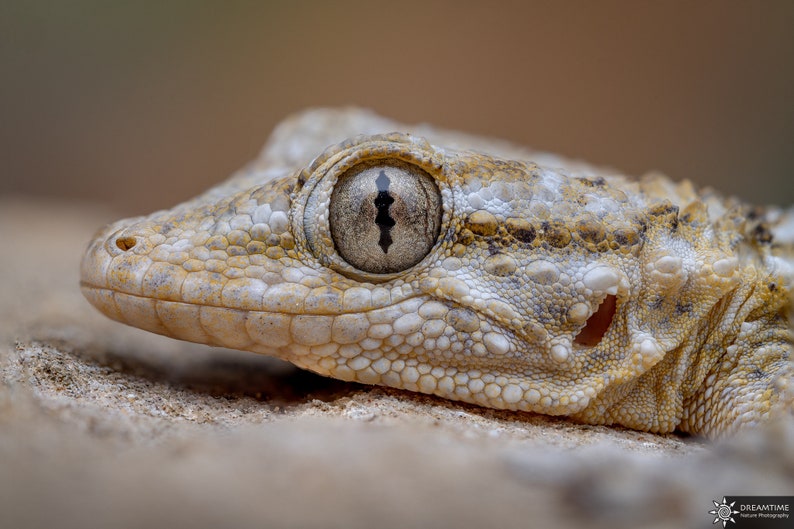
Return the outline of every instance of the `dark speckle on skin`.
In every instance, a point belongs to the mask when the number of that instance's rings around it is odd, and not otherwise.
[[[758,243],[765,244],[771,244],[773,240],[773,236],[769,228],[766,224],[763,223],[756,226],[753,230],[753,236]]]
[[[664,304],[665,298],[662,296],[655,296],[648,304],[649,308],[653,310],[657,310],[661,309]]]

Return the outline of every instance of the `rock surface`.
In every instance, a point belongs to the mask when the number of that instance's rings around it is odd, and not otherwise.
[[[577,424],[566,419],[491,410],[412,393],[339,382],[304,372],[280,361],[252,354],[178,342],[126,327],[100,316],[81,296],[77,282],[79,259],[93,231],[116,216],[95,206],[4,197],[0,201],[0,497],[0,527],[194,527],[481,527],[485,526],[712,527],[712,501],[733,494],[791,494],[794,489],[794,421],[778,423],[714,446],[697,439]]]

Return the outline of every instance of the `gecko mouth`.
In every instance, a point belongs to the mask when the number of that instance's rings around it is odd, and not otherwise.
[[[115,310],[108,312],[104,311],[105,304],[100,300],[98,305],[93,301],[106,297],[116,297],[123,296],[124,298],[142,300],[141,302],[170,303],[177,303],[181,305],[195,307],[204,307],[211,309],[257,313],[282,314],[286,316],[323,316],[328,317],[363,314],[387,309],[391,306],[373,307],[368,309],[348,312],[310,312],[296,309],[290,310],[289,308],[281,309],[265,308],[261,307],[253,308],[238,307],[176,299],[165,299],[134,293],[96,284],[89,281],[80,280],[79,284],[84,296],[98,309],[110,317],[119,321],[133,325],[130,318],[116,317],[110,313],[119,313]],[[402,298],[393,305],[413,300],[430,300],[429,296],[422,294],[418,294]]]

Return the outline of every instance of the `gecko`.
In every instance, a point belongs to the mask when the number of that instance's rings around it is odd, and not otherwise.
[[[791,304],[794,273],[794,210],[755,207],[657,174],[636,180],[609,170],[489,139],[429,127],[403,125],[360,109],[317,109],[294,116],[277,126],[259,158],[223,183],[171,209],[113,223],[97,231],[82,260],[80,286],[89,303],[114,320],[173,338],[276,356],[302,368],[337,379],[404,389],[492,408],[568,416],[574,421],[662,433],[678,431],[715,439],[793,413]]]

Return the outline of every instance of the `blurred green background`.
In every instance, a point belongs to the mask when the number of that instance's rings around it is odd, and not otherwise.
[[[140,214],[177,203],[222,179],[255,156],[274,125],[289,113],[309,106],[357,104],[405,122],[422,122],[494,136],[639,174],[656,168],[678,179],[687,178],[757,202],[794,203],[794,2],[766,0],[759,2],[732,1],[386,2],[54,1],[0,2],[0,194],[36,194],[103,202],[126,214]]]

